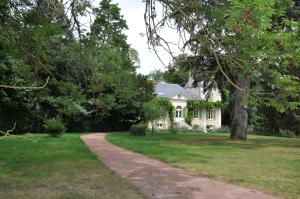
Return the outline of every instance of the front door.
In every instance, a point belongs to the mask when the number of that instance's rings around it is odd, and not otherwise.
[[[181,106],[177,106],[176,109],[175,120],[176,124],[177,122],[181,122],[184,121],[183,115],[183,111]]]

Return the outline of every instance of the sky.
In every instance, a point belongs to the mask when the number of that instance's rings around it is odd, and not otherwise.
[[[159,55],[163,62],[161,62],[153,50],[149,50],[147,42],[147,37],[141,35],[146,33],[146,29],[144,19],[145,3],[140,0],[113,0],[112,3],[118,3],[121,9],[121,13],[126,21],[129,28],[125,33],[128,37],[127,41],[134,49],[138,51],[139,55],[140,63],[140,68],[137,69],[137,72],[146,75],[150,72],[154,70],[165,70],[165,65],[168,65],[172,60],[171,56],[163,49],[158,49]],[[177,43],[178,41],[178,35],[176,31],[169,29],[165,29],[161,34],[170,41]],[[172,49],[176,54],[180,53],[179,49],[175,45]]]

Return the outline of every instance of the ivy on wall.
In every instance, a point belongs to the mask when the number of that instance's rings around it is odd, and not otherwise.
[[[224,102],[220,101],[213,102],[211,101],[201,100],[197,101],[193,100],[189,100],[187,103],[187,107],[188,111],[192,111],[198,109],[209,109],[220,108],[224,106]]]
[[[173,125],[174,121],[175,113],[175,107],[174,107],[169,99],[160,98],[156,98],[152,100],[154,101],[153,102],[159,105],[160,106],[164,107],[168,112],[169,117],[171,121],[171,125]]]
[[[218,101],[214,102],[210,101],[202,100],[197,101],[193,100],[189,100],[187,103],[187,113],[185,117],[185,122],[190,125],[192,125],[191,124],[193,117],[193,112],[194,110],[209,109],[221,108],[227,105],[227,100],[225,101]]]
[[[193,117],[193,112],[192,111],[188,111],[187,114],[184,119],[185,119],[185,122],[190,125],[191,125],[191,124]]]

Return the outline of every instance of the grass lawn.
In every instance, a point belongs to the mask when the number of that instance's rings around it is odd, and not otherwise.
[[[78,134],[66,134],[61,138],[52,138],[45,135],[27,135],[26,138],[32,138],[35,142],[19,137],[0,137],[0,198],[5,199],[22,199],[33,198],[52,199],[103,198],[114,199],[127,198],[134,199],[143,198],[140,194],[112,171],[102,164],[88,149],[80,139]]]
[[[131,136],[127,133],[115,133],[107,136],[107,139],[111,142],[122,147],[132,150],[163,161],[192,172],[233,183],[255,188],[272,194],[295,199],[300,197],[300,138],[285,138],[258,136],[250,135],[248,141],[244,142],[232,141],[228,140],[229,135],[224,133],[211,133],[207,134],[197,133],[181,133],[177,134],[165,133],[157,133],[143,137],[137,137]]]

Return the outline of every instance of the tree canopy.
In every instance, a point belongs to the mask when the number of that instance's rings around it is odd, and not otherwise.
[[[184,60],[186,59],[187,55],[185,54],[181,54],[177,56],[176,56],[173,62],[169,64],[169,65],[165,71],[156,70],[152,71],[149,75],[150,79],[154,80],[155,81],[165,81],[171,83],[175,83],[180,85],[183,86],[188,82],[189,74],[188,70],[185,66]]]
[[[259,0],[247,1],[235,0],[229,1],[225,0],[211,1],[191,1],[171,0],[167,1],[155,0],[146,1],[146,15],[147,35],[150,43],[154,46],[160,45],[169,46],[167,40],[160,35],[159,29],[165,26],[176,28],[181,35],[190,35],[185,40],[184,48],[188,48],[193,54],[186,59],[187,65],[192,71],[196,81],[204,81],[208,88],[217,87],[221,88],[228,84],[232,89],[234,102],[231,139],[247,139],[248,106],[252,104],[263,104],[282,112],[299,108],[300,83],[299,78],[300,63],[299,48],[300,44],[299,33],[299,22],[295,16],[299,7],[299,1],[285,0],[281,1],[271,0]],[[163,13],[156,13],[159,4],[163,7]]]
[[[109,0],[101,1],[98,7],[94,7],[86,1],[76,1],[70,0],[63,2],[58,0],[50,1],[43,0],[39,1],[7,0],[0,2],[0,86],[0,129],[9,129],[17,122],[16,132],[41,131],[43,122],[48,119],[55,118],[62,119],[69,131],[111,129],[126,128],[143,117],[143,104],[153,98],[152,94],[153,90],[151,82],[144,76],[136,73],[138,57],[137,53],[127,42],[124,32],[127,28],[126,22],[120,12],[120,8]],[[81,23],[83,17],[96,19],[91,22],[90,28]],[[43,87],[42,89],[32,89],[36,87]],[[111,125],[113,121],[116,125]]]

